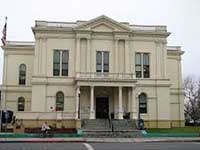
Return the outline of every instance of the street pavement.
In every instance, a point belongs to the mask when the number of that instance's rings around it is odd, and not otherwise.
[[[192,142],[184,143],[180,142],[174,143],[79,143],[73,142],[75,143],[0,143],[0,150],[199,150],[200,148],[200,143],[196,142]]]
[[[18,142],[25,143],[40,143],[44,142],[48,143],[69,142],[94,143],[146,143],[151,142],[149,143],[162,142],[200,142],[200,137],[186,137],[188,138],[180,137],[159,137],[155,138],[0,138],[0,143],[20,143]]]

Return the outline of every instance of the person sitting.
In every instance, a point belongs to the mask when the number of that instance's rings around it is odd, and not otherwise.
[[[41,128],[41,130],[44,138],[47,134],[49,133],[47,132],[51,129],[50,128],[47,124],[47,122],[44,122]]]

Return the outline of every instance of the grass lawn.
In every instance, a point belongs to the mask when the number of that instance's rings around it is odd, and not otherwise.
[[[193,126],[195,127],[191,126],[189,127],[176,128],[164,129],[147,129],[146,131],[149,133],[200,133],[200,126]]]

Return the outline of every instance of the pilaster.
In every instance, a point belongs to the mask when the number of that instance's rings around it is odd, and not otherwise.
[[[130,69],[128,68],[130,68],[129,59],[129,54],[130,56],[129,49],[129,40],[126,39],[125,42],[125,67],[124,65],[125,69],[125,73],[130,73]]]
[[[118,57],[118,39],[115,39],[115,50],[114,55],[115,53],[115,57],[114,61],[115,59],[114,68],[114,72],[117,73],[118,73],[119,62]]]
[[[76,40],[76,68],[75,69],[77,73],[80,72],[80,38],[77,37]]]
[[[91,39],[89,38],[87,38],[87,55],[86,59],[87,63],[87,72],[91,72],[91,67],[90,69],[91,63],[90,64],[91,60]]]

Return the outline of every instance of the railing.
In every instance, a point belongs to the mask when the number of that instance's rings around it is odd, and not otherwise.
[[[81,79],[109,79],[113,80],[118,79],[116,80],[129,79],[133,79],[135,78],[135,74],[131,73],[115,73],[99,72],[79,72],[76,74],[76,78]]]
[[[166,32],[167,31],[166,26],[155,26],[145,25],[147,26],[143,25],[130,25],[131,28],[136,31],[147,31],[162,32]]]
[[[67,27],[72,28],[76,27],[81,24],[86,22],[88,21],[84,21],[70,22],[63,22],[47,21],[41,21],[37,20],[36,22],[36,26],[39,27],[45,26],[52,27],[62,27],[60,28]],[[128,23],[122,23],[124,22],[120,23],[134,30],[135,31],[146,31],[161,32],[165,32],[167,31],[167,27],[166,26],[158,25],[132,25]]]
[[[167,50],[181,50],[181,47],[179,46],[167,46]]]
[[[71,112],[17,112],[15,113],[16,119],[39,119],[37,120],[44,119],[53,119],[57,120],[66,119],[74,119],[75,117],[75,113]]]
[[[6,44],[9,45],[17,45],[24,46],[29,45],[34,46],[35,44],[35,42],[27,41],[6,41]]]

